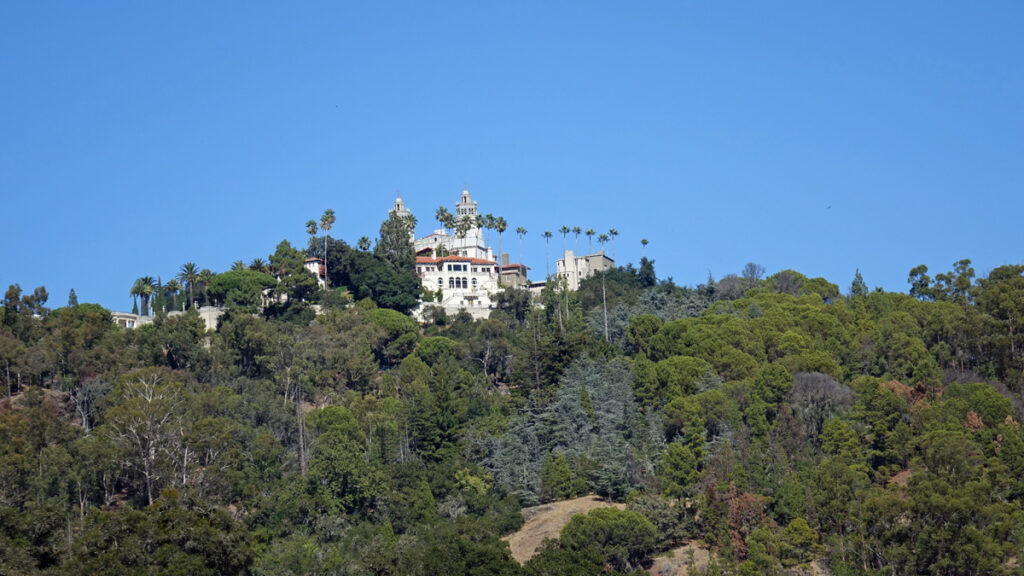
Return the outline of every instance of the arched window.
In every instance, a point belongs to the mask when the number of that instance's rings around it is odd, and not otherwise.
[[[443,288],[443,279],[444,278],[440,277],[438,279],[438,289]]]
[[[463,288],[469,288],[469,286],[468,279],[464,277],[463,279],[462,277],[462,284]]]
[[[477,280],[478,279],[474,278],[472,280],[472,288],[475,289],[477,288]]]
[[[455,279],[451,277],[449,277],[449,288],[455,288]]]

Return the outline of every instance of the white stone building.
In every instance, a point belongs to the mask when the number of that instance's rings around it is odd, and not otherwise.
[[[438,258],[427,256],[417,256],[416,261],[416,269],[424,288],[434,295],[434,302],[424,302],[413,313],[421,318],[424,307],[432,304],[441,306],[447,313],[452,314],[464,309],[475,318],[486,318],[494,308],[493,295],[499,291],[497,264],[492,260],[460,256],[446,256]]]
[[[475,318],[486,318],[494,308],[494,296],[509,282],[514,280],[514,285],[526,285],[526,267],[518,264],[507,264],[507,257],[500,267],[491,247],[487,245],[483,229],[478,224],[479,211],[468,190],[463,190],[453,215],[457,223],[463,224],[459,233],[450,233],[446,228],[438,228],[426,236],[413,240],[416,257],[416,269],[424,288],[434,296],[434,302],[424,302],[412,312],[422,321],[425,307],[439,304],[449,315],[465,310]],[[406,217],[410,214],[399,196],[390,212]]]
[[[614,261],[605,255],[603,250],[595,254],[576,256],[573,251],[566,250],[562,258],[556,261],[556,277],[564,278],[568,289],[574,291],[578,289],[580,282],[598,272],[614,268]]]

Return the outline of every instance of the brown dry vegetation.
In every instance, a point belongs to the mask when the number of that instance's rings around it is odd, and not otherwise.
[[[587,513],[596,508],[608,507],[625,508],[624,504],[607,502],[594,494],[583,497],[526,508],[522,510],[525,521],[520,530],[503,538],[509,545],[513,558],[521,564],[527,562],[546,538],[557,539],[562,529],[574,515]]]

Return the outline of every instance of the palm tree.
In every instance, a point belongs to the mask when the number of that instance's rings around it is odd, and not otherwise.
[[[453,224],[456,236],[461,239],[465,237],[475,222],[467,216],[460,216]]]
[[[482,226],[487,232],[486,243],[490,246],[490,238],[489,233],[496,228],[496,219],[493,214],[488,213],[482,216]]]
[[[176,279],[171,279],[165,286],[166,290],[171,294],[172,298],[172,306],[174,310],[178,310],[177,302],[177,298],[178,294],[182,289],[182,284]]]
[[[574,251],[578,256],[578,238],[582,230],[579,226],[574,226],[572,230],[575,237]]]
[[[366,236],[362,236],[358,241],[357,245],[360,250],[365,251],[369,251],[371,244],[370,239]]]
[[[192,262],[188,262],[181,266],[177,278],[179,281],[188,286],[189,296],[189,306],[193,306],[195,302],[194,297],[194,290],[195,284],[198,278],[198,270],[196,264]]]
[[[522,241],[523,237],[527,234],[527,229],[521,226],[516,228],[516,232],[519,238],[519,263],[521,266],[523,261],[522,258]]]
[[[244,262],[241,260],[237,260],[232,264],[231,271],[239,271],[246,270],[246,266]]]
[[[252,260],[249,265],[248,268],[255,271],[262,272],[268,272],[268,263],[261,258],[257,257]]]
[[[503,262],[502,253],[502,235],[505,230],[507,230],[507,221],[501,216],[495,218],[495,228],[499,236],[499,251],[497,260],[498,262],[499,272],[498,283],[501,284],[501,275]]]
[[[608,233],[609,237],[610,236],[613,247],[613,260],[615,260],[615,238],[620,234],[615,228],[611,228]]]
[[[136,279],[131,288],[129,294],[133,301],[133,309],[132,314],[139,314],[138,301],[138,297],[140,294],[140,290],[141,286],[139,280],[141,279]]]
[[[404,222],[411,236],[414,236],[416,226],[418,222],[417,218],[411,213],[404,217]]]
[[[598,236],[598,241],[601,246],[601,251],[603,255],[604,252],[604,246],[610,239],[608,235],[603,233]]]
[[[588,254],[592,253],[592,239],[595,234],[595,232],[592,228],[588,228],[585,233],[588,238]]]
[[[452,216],[446,207],[442,206],[435,211],[435,218],[443,228],[447,231],[450,225],[453,221]]]
[[[208,287],[215,275],[211,270],[203,268],[197,275],[197,280],[202,290],[204,300],[204,304],[209,304]]]
[[[316,237],[318,230],[316,221],[311,219],[307,221],[306,226],[306,231],[310,236],[310,240],[309,242],[311,249],[314,245],[314,241]]]
[[[137,296],[141,302],[141,315],[148,316],[149,301],[154,291],[154,281],[150,276],[145,276],[137,279],[134,283],[130,291],[130,295],[134,297]]]
[[[566,240],[567,234],[572,230],[568,226],[564,225],[559,229],[563,236],[563,256],[566,250]]]
[[[549,254],[549,242],[552,235],[552,231],[545,231],[541,236],[545,238],[546,270],[546,277],[550,277]]]
[[[644,238],[641,240],[642,248],[642,258],[646,257],[645,256],[645,249],[649,242],[648,239]]]
[[[324,286],[326,291],[329,282],[327,248],[327,241],[329,234],[329,232],[336,220],[335,214],[332,209],[327,209],[321,217],[320,223],[320,227],[324,234],[324,252],[323,256],[324,266]]]

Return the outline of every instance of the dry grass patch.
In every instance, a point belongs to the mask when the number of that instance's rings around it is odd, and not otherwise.
[[[524,525],[516,532],[503,538],[509,545],[513,558],[522,565],[531,558],[545,538],[557,539],[561,531],[573,516],[587,513],[596,508],[613,507],[624,510],[625,505],[605,501],[594,494],[583,497],[526,508],[521,511],[525,520]]]

